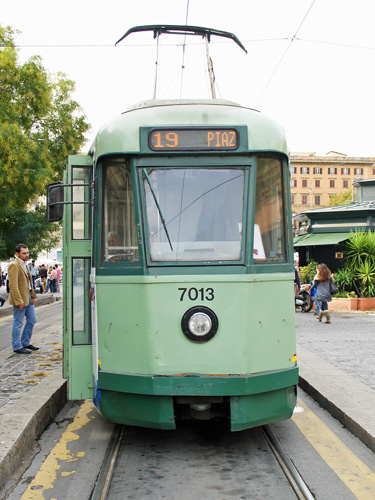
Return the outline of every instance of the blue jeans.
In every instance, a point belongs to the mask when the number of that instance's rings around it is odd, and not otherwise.
[[[27,346],[31,344],[30,340],[32,335],[33,328],[36,322],[36,318],[35,309],[34,305],[31,305],[31,296],[29,305],[25,307],[21,310],[17,306],[13,306],[13,316],[12,339],[12,344],[13,352],[23,347],[27,348]],[[21,331],[23,323],[25,316],[26,318],[26,323],[21,336]]]
[[[316,300],[315,301],[315,314],[318,315],[319,315],[322,303],[322,301]]]

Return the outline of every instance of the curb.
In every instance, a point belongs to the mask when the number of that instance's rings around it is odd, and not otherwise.
[[[65,404],[67,400],[67,382],[61,376],[54,373],[31,390],[13,405],[1,408],[0,421],[0,439],[1,445],[0,468],[0,491],[4,486],[7,479],[20,465],[20,458],[26,455],[32,447],[36,440]]]

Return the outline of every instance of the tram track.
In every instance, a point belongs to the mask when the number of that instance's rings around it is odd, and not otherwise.
[[[91,497],[91,500],[105,500],[107,497],[120,447],[123,436],[126,428],[124,426],[117,424],[114,429],[110,440],[106,454],[103,461],[103,464],[99,473],[94,490]]]
[[[298,500],[314,500],[315,498],[290,458],[269,426],[266,425],[259,428],[259,431],[275,458],[284,475]],[[125,426],[117,425],[112,434],[104,460],[95,487],[90,500],[108,500],[113,497],[109,495],[112,480],[116,467],[116,463],[119,456],[122,442],[127,434],[129,428]]]
[[[262,431],[274,455],[295,493],[298,500],[314,500],[315,498],[309,489],[306,483],[281,445],[276,436],[269,426],[262,426]]]

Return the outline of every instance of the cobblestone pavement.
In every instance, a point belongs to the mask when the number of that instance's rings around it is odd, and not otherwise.
[[[3,405],[11,404],[32,388],[39,384],[42,380],[50,375],[57,370],[61,371],[62,358],[61,329],[57,327],[48,329],[42,333],[33,337],[33,341],[40,347],[40,351],[35,351],[28,355],[11,354],[11,349],[2,352],[0,360],[0,410]]]
[[[336,367],[351,375],[364,384],[375,390],[375,313],[345,313],[331,312],[331,324],[320,323],[312,313],[302,313],[297,311],[295,316],[296,322],[297,343],[326,360]]]

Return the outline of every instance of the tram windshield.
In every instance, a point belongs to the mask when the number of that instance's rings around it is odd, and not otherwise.
[[[230,169],[218,168],[172,168],[170,169],[144,169],[142,173],[145,196],[149,241],[150,261],[166,262],[201,261],[240,261],[242,254],[242,236],[245,177],[245,169],[237,168]]]

